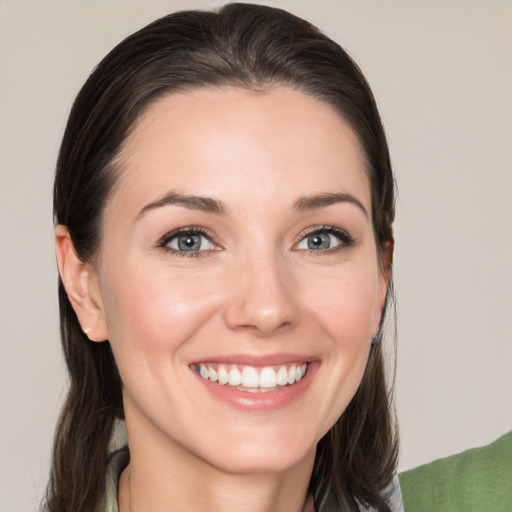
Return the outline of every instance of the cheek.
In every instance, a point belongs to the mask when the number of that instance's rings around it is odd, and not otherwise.
[[[329,333],[334,341],[338,340],[343,341],[346,346],[355,345],[354,349],[361,343],[369,342],[372,336],[376,316],[379,310],[379,302],[378,271],[370,266],[368,270],[355,265],[346,267],[337,272],[329,272],[324,275],[318,272],[312,280],[310,276],[303,278],[300,293],[303,297],[302,302],[307,305],[310,313]]]
[[[379,305],[378,278],[379,274],[377,268],[370,266],[348,265],[336,273],[330,272],[325,275],[317,271],[314,281],[309,280],[309,285],[305,278],[301,287],[302,303],[308,305],[304,317],[310,319],[316,327],[322,328],[318,343],[319,350],[325,354],[323,367],[325,379],[315,398],[320,418],[324,414],[326,419],[324,426],[326,431],[334,424],[346,408],[358,388],[365,370],[375,323],[375,313]]]
[[[193,277],[182,275],[178,272],[169,272],[161,269],[145,268],[141,265],[134,265],[132,269],[125,269],[124,275],[129,275],[131,279],[122,279],[119,272],[111,274],[105,287],[104,302],[107,327],[114,350],[119,353],[128,346],[131,352],[162,352],[177,348],[192,337],[215,311],[216,298],[215,293],[205,293],[205,278]],[[215,281],[209,280],[208,290],[215,290]]]

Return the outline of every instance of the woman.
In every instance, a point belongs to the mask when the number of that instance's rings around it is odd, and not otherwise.
[[[164,17],[127,38],[100,63],[79,93],[69,119],[58,160],[54,194],[62,335],[71,386],[57,431],[47,506],[50,511],[115,510],[130,512],[169,510],[401,510],[401,498],[394,476],[397,448],[381,350],[381,330],[391,290],[390,277],[393,246],[394,186],[386,140],[373,97],[361,72],[341,48],[309,24],[279,9],[233,3],[216,12],[183,12]],[[118,420],[125,419],[129,446],[108,460],[113,428]]]

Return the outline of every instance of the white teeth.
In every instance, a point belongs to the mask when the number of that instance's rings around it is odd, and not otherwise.
[[[219,366],[218,371],[219,384],[224,385],[228,383],[229,379],[229,375],[224,366],[223,365]]]
[[[288,373],[285,367],[281,367],[278,372],[277,375],[277,384],[281,386],[288,384]]]
[[[208,370],[205,365],[200,365],[200,367],[199,369],[201,377],[205,378],[203,379],[208,379]]]
[[[296,379],[296,367],[294,366],[292,366],[288,372],[288,384],[292,384],[295,383]]]
[[[242,375],[240,371],[236,368],[232,368],[229,372],[228,382],[230,386],[236,386],[241,384],[242,382]]]
[[[214,382],[216,382],[218,379],[218,375],[216,371],[212,368],[210,367],[208,370],[208,379]]]
[[[260,370],[250,366],[243,366],[241,371],[235,364],[228,370],[225,365],[209,364],[200,363],[198,366],[199,373],[202,378],[224,385],[228,384],[234,387],[242,386],[245,391],[252,391],[257,392],[274,390],[280,387],[293,384],[300,381],[306,373],[307,369],[307,364],[276,367],[265,367]]]
[[[254,388],[259,387],[259,377],[257,372],[253,367],[245,366],[242,371],[242,386],[249,388]]]
[[[275,371],[272,368],[264,367],[259,376],[259,387],[266,388],[271,388],[276,387],[277,383],[277,376]]]

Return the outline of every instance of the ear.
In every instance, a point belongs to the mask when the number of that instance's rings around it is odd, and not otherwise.
[[[378,293],[378,303],[377,305],[378,309],[375,313],[373,330],[374,336],[377,334],[381,326],[381,321],[386,301],[392,265],[394,248],[394,240],[392,239],[386,241],[382,249],[382,253],[379,257],[380,272],[379,276]]]
[[[56,255],[59,273],[71,304],[77,316],[83,330],[90,340],[98,342],[105,341],[108,337],[103,306],[101,298],[97,274],[90,264],[83,262],[77,255],[67,227],[59,224],[55,230],[55,237]]]

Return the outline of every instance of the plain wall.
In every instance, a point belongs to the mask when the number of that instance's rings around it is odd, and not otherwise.
[[[398,299],[397,405],[400,423],[402,469],[488,442],[512,428],[512,171],[512,1],[403,1],[285,0],[267,2],[308,18],[349,50],[359,63],[373,87],[385,123],[400,192],[396,228],[395,276]],[[0,271],[1,380],[0,505],[1,512],[35,511],[46,483],[53,431],[66,382],[59,342],[51,199],[52,180],[58,148],[72,100],[94,65],[123,37],[159,16],[176,9],[216,7],[220,1],[52,1],[0,0],[0,219],[2,247]]]

